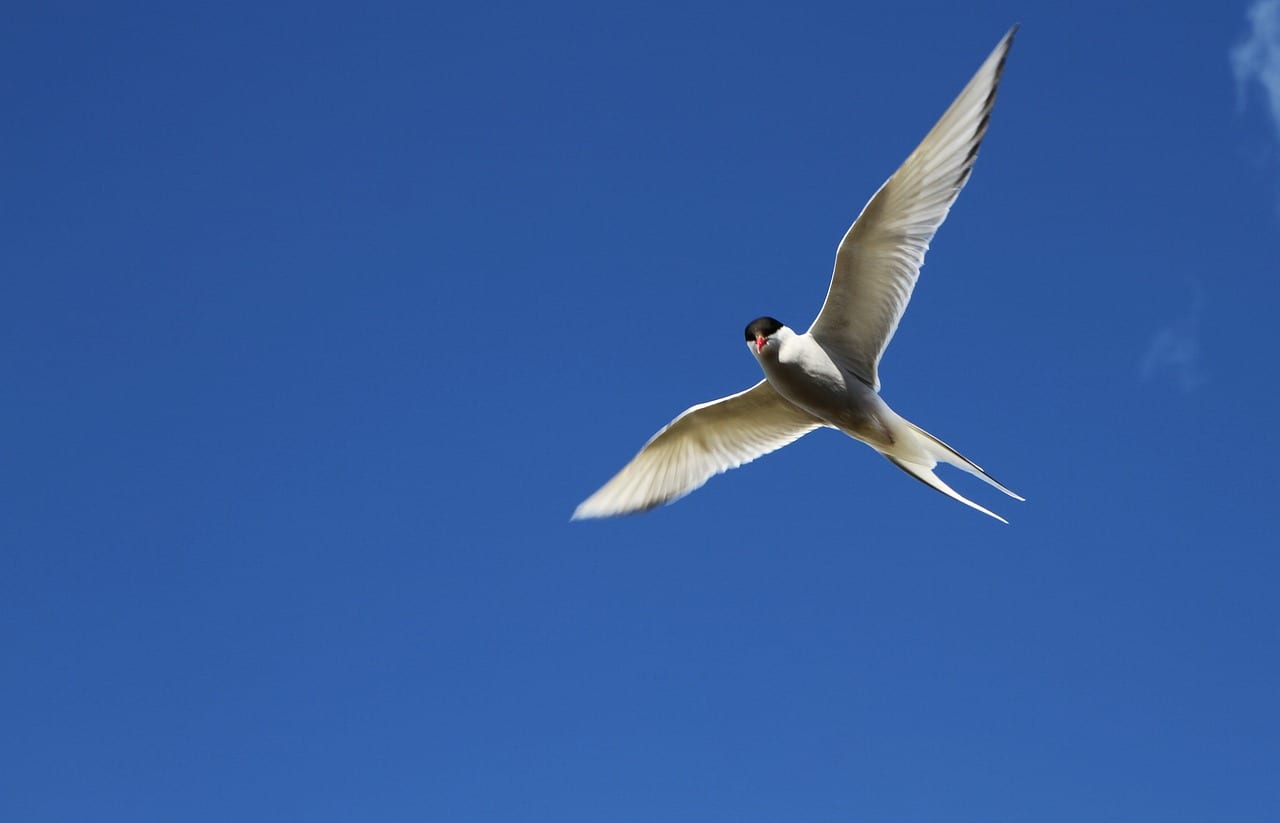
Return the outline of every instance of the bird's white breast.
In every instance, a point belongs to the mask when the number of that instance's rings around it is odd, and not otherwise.
[[[781,341],[772,353],[766,348],[759,360],[770,384],[787,400],[834,426],[858,438],[874,443],[884,440],[888,433],[887,424],[892,413],[873,390],[841,367],[820,344],[807,334],[793,335]]]

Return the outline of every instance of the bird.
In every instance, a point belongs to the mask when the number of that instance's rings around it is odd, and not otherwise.
[[[765,378],[747,390],[689,408],[658,432],[612,479],[576,507],[571,519],[582,520],[642,512],[675,501],[705,484],[711,478],[783,447],[819,428],[833,428],[870,446],[902,470],[946,496],[1007,524],[1006,519],[954,491],[933,471],[940,461],[962,469],[1019,501],[1025,500],[947,444],[894,412],[880,396],[879,361],[896,330],[916,284],[930,241],[970,176],[993,109],[997,89],[1018,25],[1013,25],[914,151],[873,195],[840,241],[826,298],[812,326],[802,335],[773,317],[761,316],[745,326],[745,339]]]

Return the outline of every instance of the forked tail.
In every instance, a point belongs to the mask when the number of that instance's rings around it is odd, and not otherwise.
[[[916,436],[913,443],[901,443],[894,453],[882,452],[894,464],[927,485],[945,495],[1007,524],[1007,520],[957,493],[938,477],[933,470],[938,462],[944,462],[961,469],[979,478],[1019,501],[1025,500],[993,478],[979,466],[966,458],[944,442],[906,420],[902,420]]]

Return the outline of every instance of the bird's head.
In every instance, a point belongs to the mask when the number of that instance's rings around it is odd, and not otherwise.
[[[783,338],[792,334],[791,330],[779,321],[771,317],[764,316],[754,320],[745,328],[745,338],[749,347],[757,357],[763,356],[768,349],[773,348],[776,357],[776,348]]]

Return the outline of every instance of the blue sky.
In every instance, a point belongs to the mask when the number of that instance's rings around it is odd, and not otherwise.
[[[0,818],[7,820],[1184,821],[1280,819],[1280,610],[1274,491],[1280,200],[1280,2],[1253,4],[950,4],[392,4],[28,4],[9,10],[0,55],[5,121],[0,353],[4,517],[0,517]],[[820,306],[839,236],[1013,22],[1022,22],[981,159],[934,247],[882,370],[885,399],[1029,498],[1021,505],[955,471],[947,480],[1013,521],[1008,528],[927,490],[858,443],[822,431],[646,516],[571,525],[568,514],[678,411],[760,379],[740,329],[761,313],[804,328]]]

